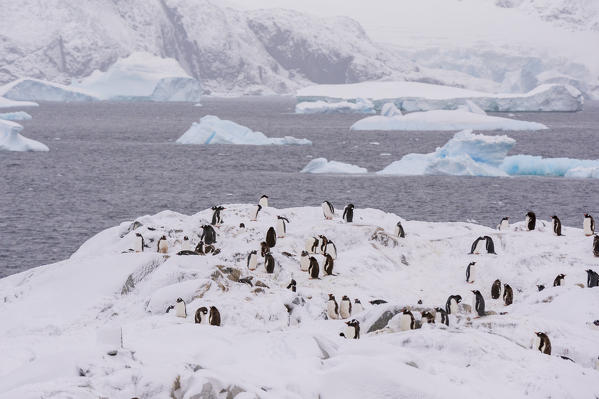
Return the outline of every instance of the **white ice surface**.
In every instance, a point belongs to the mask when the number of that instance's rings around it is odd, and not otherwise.
[[[301,171],[301,173],[320,173],[343,174],[358,174],[367,173],[367,169],[351,164],[335,161],[329,161],[325,158],[317,158],[310,161]]]
[[[79,101],[92,101],[97,100],[96,96],[91,91],[87,91],[79,88],[42,80],[30,78],[21,78],[0,87],[0,95],[12,100],[23,101],[31,100],[36,101],[68,102]]]
[[[24,101],[19,101],[11,100],[0,95],[0,108],[15,108],[30,107],[34,107],[38,106],[38,104],[34,102]]]
[[[298,103],[294,111],[299,114],[309,114],[322,113],[326,114],[335,113],[343,113],[372,114],[376,113],[373,103],[371,101],[362,99],[356,99],[355,102],[342,101],[336,102],[316,101],[312,102],[310,101]]]
[[[8,120],[13,121],[24,120],[28,120],[32,119],[31,115],[23,111],[15,111],[17,112],[0,113],[0,119]]]
[[[22,136],[18,133],[24,128],[19,124],[11,121],[0,119],[0,151],[49,151],[49,148],[45,145],[39,142]]]

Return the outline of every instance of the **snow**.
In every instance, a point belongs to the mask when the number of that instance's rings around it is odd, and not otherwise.
[[[0,119],[0,151],[49,151],[49,148],[45,145],[39,142],[22,136],[18,133],[24,128],[20,124],[5,120]]]
[[[201,118],[199,122],[194,122],[190,128],[175,142],[179,144],[230,144],[253,145],[312,145],[311,141],[304,139],[299,139],[289,136],[281,138],[269,138],[261,132],[253,131],[249,128],[228,120],[222,120],[216,116],[208,115]]]
[[[359,166],[341,162],[335,161],[329,161],[325,158],[317,158],[310,161],[301,171],[301,173],[316,173],[339,174],[358,174],[367,173],[367,169]]]
[[[372,114],[376,113],[374,106],[370,101],[363,99],[358,99],[354,102],[343,101],[335,102],[318,101],[312,102],[303,102],[296,104],[295,112],[299,114],[309,114],[322,113],[326,114],[333,113],[343,113]]]
[[[200,225],[210,222],[211,209],[189,216],[169,211],[136,219],[144,225],[129,232],[130,220],[91,237],[70,259],[1,279],[0,344],[4,361],[0,363],[0,398],[81,397],[131,398],[198,397],[275,398],[458,397],[466,399],[520,397],[524,391],[531,398],[594,399],[599,389],[599,372],[592,369],[599,352],[598,333],[587,325],[596,318],[597,288],[581,288],[575,284],[587,282],[585,270],[598,264],[591,251],[592,240],[579,228],[563,226],[564,237],[553,236],[549,221],[539,219],[536,231],[525,231],[523,222],[513,222],[505,232],[470,223],[438,223],[413,221],[376,209],[355,208],[353,224],[343,223],[339,211],[333,221],[324,221],[321,206],[281,209],[271,202],[255,223],[248,220],[250,204],[225,204],[224,224],[216,228],[218,256],[177,256],[178,242],[187,234],[196,244]],[[489,310],[497,314],[478,318],[466,313],[450,316],[450,326],[425,325],[420,329],[398,333],[388,321],[369,331],[387,310],[392,315],[404,306],[411,306],[417,320],[422,309],[444,305],[449,295],[458,294],[471,304],[473,288],[482,291]],[[298,258],[307,238],[322,233],[335,242],[338,252],[334,275],[312,280],[299,269]],[[361,323],[361,339],[348,341],[338,336],[344,328],[344,320],[325,320],[324,313],[328,293],[360,299],[365,311],[351,316]],[[246,254],[257,247],[280,214],[290,219],[285,237],[271,250],[278,264],[274,274],[266,274],[262,263],[253,273],[245,268]],[[222,317],[222,327],[193,324],[193,314],[199,306],[217,306]],[[490,286],[497,277],[514,288],[514,304],[508,307],[490,298]],[[467,255],[474,238],[489,234],[495,242],[498,255]],[[548,356],[528,348],[535,331],[545,331],[551,339],[554,355]],[[187,304],[187,319],[164,312],[180,296]],[[143,253],[128,253],[136,231],[141,233],[150,247]],[[473,258],[481,268],[473,285],[465,282],[464,269]],[[166,256],[155,252],[156,239],[166,234],[170,250]],[[400,220],[408,235],[400,241],[388,236]],[[559,272],[569,276],[564,287],[550,286]],[[106,354],[118,344],[121,327],[123,346],[114,357]],[[254,286],[236,282],[239,276],[253,276]],[[285,289],[292,276],[297,282],[297,294]],[[387,305],[369,305],[372,299],[386,299]],[[544,283],[548,288],[538,293],[535,285]],[[523,215],[500,215],[522,220]],[[563,360],[558,355],[569,356],[574,362]],[[322,267],[323,256],[315,255]],[[268,287],[256,287],[258,280]],[[293,308],[290,316],[284,305]]]
[[[490,116],[478,112],[474,113],[463,109],[455,110],[439,110],[419,112],[413,112],[408,114],[389,117],[380,115],[367,117],[358,121],[351,126],[351,130],[359,131],[368,130],[389,130],[396,131],[400,130],[417,131],[451,131],[467,129],[482,130],[538,130],[547,129],[547,127],[541,123],[516,120],[502,117]]]
[[[394,103],[385,103],[381,108],[380,116],[389,117],[401,116],[402,114],[400,110],[396,107]]]
[[[0,108],[15,108],[30,107],[34,107],[38,106],[38,104],[34,102],[21,101],[17,101],[11,100],[0,95]]]
[[[550,84],[541,85],[526,93],[516,94],[503,93],[497,94],[488,93],[441,85],[415,82],[391,81],[371,81],[354,84],[317,85],[304,88],[299,90],[296,95],[298,102],[315,101],[346,101],[359,98],[366,98],[372,100],[378,110],[386,102],[392,102],[400,109],[407,112],[443,109],[448,110],[457,109],[460,105],[464,105],[468,99],[485,111],[503,112],[546,111],[578,111],[582,109],[584,100],[581,92],[570,85]]]
[[[28,78],[21,78],[0,87],[0,95],[13,100],[53,101],[58,102],[89,101],[93,101],[98,99],[91,92],[76,88],[38,79]]]
[[[32,119],[31,115],[23,111],[16,111],[18,112],[0,113],[0,119],[8,120],[12,121],[23,120],[28,120]]]

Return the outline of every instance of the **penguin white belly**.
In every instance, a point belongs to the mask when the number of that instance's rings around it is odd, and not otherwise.
[[[259,208],[256,206],[250,210],[250,220],[252,221],[256,221],[259,212]]]
[[[352,315],[361,313],[364,310],[362,305],[359,303],[354,303],[354,304],[352,307]]]
[[[337,313],[335,311],[335,302],[331,301],[328,301],[327,306],[327,315],[329,319],[338,319],[339,317]]]
[[[333,214],[330,209],[328,205],[325,203],[323,203],[322,206],[323,212],[326,219],[331,219],[333,218]]]
[[[176,316],[186,318],[186,306],[184,302],[177,302],[175,306]]]
[[[478,314],[477,310],[476,309],[476,301],[477,303],[476,295],[473,296],[472,306],[472,310],[471,308],[472,313],[477,314]]]
[[[167,244],[166,240],[161,240],[159,246],[159,252],[162,253],[167,253],[168,251],[168,242]]]
[[[406,331],[411,330],[411,318],[409,315],[403,314],[402,314],[400,318],[400,324],[399,322],[400,331]]]
[[[454,315],[458,313],[458,304],[456,300],[455,299],[451,299],[450,304],[450,308],[451,314],[455,314]]]
[[[349,307],[349,302],[347,301],[342,301],[340,307],[340,312],[339,312],[342,319],[346,319],[350,317],[351,315],[351,313]]]
[[[257,256],[256,254],[252,254],[250,257],[248,265],[248,269],[251,270],[256,270],[257,266]]]
[[[526,216],[525,221],[526,229],[528,229],[528,226],[530,221],[530,217],[528,216]]]
[[[356,329],[352,326],[346,326],[344,333],[346,339],[354,339],[356,335],[355,330]]]
[[[141,237],[135,237],[134,246],[134,251],[137,252],[143,252],[143,241]]]
[[[325,251],[327,253],[336,261],[337,255],[335,246],[331,244],[327,244]]]
[[[535,336],[532,341],[531,345],[531,349],[535,350],[539,350],[541,343],[541,339],[537,336]]]
[[[305,248],[308,253],[314,253],[316,252],[312,250],[315,240],[316,239],[312,238],[306,240]],[[317,242],[316,247],[316,251],[318,251],[318,246],[319,248],[318,241],[315,242]]]
[[[284,238],[285,236],[285,226],[284,221],[279,219],[277,222],[276,231],[278,239],[279,238]]]
[[[268,207],[268,199],[264,197],[262,197],[259,201],[259,205],[263,207],[261,208],[265,208]]]
[[[441,312],[436,312],[435,315],[435,322],[436,324],[440,324],[444,323],[442,321],[442,316]]]
[[[471,266],[470,267],[470,273],[468,282],[473,282],[475,281],[476,271],[476,267],[477,266],[473,265]]]
[[[308,271],[310,261],[308,256],[304,256],[300,258],[300,270],[303,271]]]
[[[486,252],[486,241],[484,240],[479,240],[477,244],[473,253],[476,254],[478,254]]]
[[[193,249],[193,247],[190,240],[185,240],[182,242],[181,249],[181,250],[192,251]]]
[[[504,231],[510,230],[509,229],[509,221],[505,220],[503,220],[500,225],[499,230]]]
[[[584,233],[586,236],[590,236],[594,234],[593,233],[591,229],[591,219],[589,218],[584,218],[583,225]]]
[[[395,229],[395,237],[399,237],[400,235],[400,230],[399,226],[396,226]]]

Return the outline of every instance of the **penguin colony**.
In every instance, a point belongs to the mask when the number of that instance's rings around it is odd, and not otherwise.
[[[451,317],[460,318],[464,314],[471,313],[476,318],[497,314],[486,310],[484,295],[478,290],[472,290],[472,306],[464,304],[460,295],[449,295],[444,307],[436,307],[419,310],[421,318],[417,319],[410,307],[404,307],[398,315],[398,331],[407,331],[421,328],[423,324],[433,324],[449,326]],[[334,264],[337,257],[337,249],[333,241],[323,234],[306,238],[305,247],[298,256],[298,271],[307,273],[310,279],[317,279],[333,277]],[[363,312],[364,308],[359,299],[343,295],[338,303],[334,294],[329,293],[323,316],[330,320],[346,319],[344,330],[338,334],[347,339],[360,339],[360,322],[352,317]],[[247,256],[246,268],[250,271],[256,271],[259,267],[259,258],[263,258],[264,271],[269,274],[274,273],[277,265],[271,249],[275,247],[278,239],[285,239],[290,221],[287,217],[278,215],[274,225],[266,230],[265,239],[260,244],[260,256],[257,249],[250,251]],[[199,242],[194,248],[188,236],[184,236],[178,255],[199,255],[216,254],[220,251],[215,246],[218,237],[214,228],[223,224],[222,212],[227,208],[214,205],[211,225],[201,225],[202,231]],[[492,300],[502,300],[505,307],[514,304],[514,291],[511,286],[496,279],[490,288]],[[201,306],[195,312],[195,323],[221,326],[221,314],[215,306]],[[469,251],[469,255],[491,254],[496,256],[494,240],[489,236],[476,237]],[[534,332],[531,348],[547,355],[551,355],[551,340],[545,332]],[[595,225],[592,216],[584,213],[583,228],[585,236],[593,236],[593,255],[599,258],[599,236],[595,235]],[[258,204],[252,207],[248,216],[250,221],[257,221],[261,210],[268,207],[268,196],[264,195],[259,200]],[[181,298],[177,298],[176,302],[167,308],[167,313],[173,309],[176,317],[187,318],[186,302]],[[466,283],[475,284],[478,266],[476,261],[471,261],[466,268]],[[135,233],[132,252],[140,252],[149,247],[140,233]],[[335,216],[335,209],[329,201],[324,201],[321,206],[325,221],[333,220]],[[599,287],[599,273],[587,268],[587,279],[586,284],[587,288]],[[537,226],[536,214],[530,210],[525,216],[525,230],[534,231]],[[353,223],[355,206],[349,203],[344,209],[342,219],[345,223]],[[164,234],[157,242],[157,253],[167,254],[169,249],[168,239]],[[552,215],[552,230],[554,235],[563,236],[561,222],[557,215]],[[406,234],[400,221],[398,220],[393,236],[397,238],[405,238]],[[566,280],[566,274],[558,274],[553,281],[553,287],[562,287]],[[510,230],[509,217],[504,217],[496,228],[500,231]],[[297,281],[292,278],[286,288],[296,294],[298,288]],[[381,299],[369,301],[374,306],[387,303]],[[546,284],[538,284],[536,288],[540,291],[545,290]],[[593,328],[599,329],[599,319],[592,323]],[[239,280],[250,283],[252,277]],[[322,273],[318,257],[322,260]],[[242,222],[239,228],[246,228]],[[508,313],[501,311],[500,316]]]

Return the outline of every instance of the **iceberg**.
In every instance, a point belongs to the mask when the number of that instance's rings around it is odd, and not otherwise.
[[[339,101],[351,101],[360,98],[365,98],[372,101],[376,110],[380,110],[385,103],[392,102],[401,110],[407,112],[438,110],[454,110],[463,105],[470,100],[483,110],[493,112],[565,111],[577,111],[582,110],[584,102],[583,94],[577,89],[567,84],[544,84],[526,93],[516,93],[494,94],[447,86],[416,82],[384,81],[370,81],[353,84],[334,84],[310,86],[299,90],[296,95],[297,102],[320,101],[334,102]]]
[[[23,136],[18,133],[24,128],[20,124],[13,122],[4,120],[0,120],[0,151],[49,151],[49,148],[45,145],[37,141],[23,137]]]
[[[329,161],[325,158],[317,158],[310,161],[299,173],[312,173],[317,174],[321,173],[334,174],[359,174],[368,173],[367,169],[351,164],[335,161]]]
[[[546,176],[569,177],[585,177],[595,178],[599,177],[597,172],[599,169],[599,160],[584,160],[568,158],[544,158],[540,156],[524,155],[513,155],[505,158],[500,167],[510,175],[529,175]]]
[[[401,116],[402,112],[396,107],[394,103],[387,103],[382,106],[380,114],[381,116],[390,117]]]
[[[0,95],[0,108],[14,108],[31,107],[35,107],[40,105],[34,102],[24,101],[19,101],[11,100]]]
[[[21,111],[16,111],[18,112],[0,113],[0,119],[8,120],[11,121],[24,120],[28,120],[32,119],[31,115],[25,112]]]
[[[229,120],[224,120],[212,115],[208,115],[201,118],[199,123],[195,121],[192,125],[175,143],[179,144],[227,144],[250,145],[312,145],[311,141],[304,139],[299,139],[289,136],[281,138],[269,138],[261,132],[257,132]]]
[[[376,113],[373,103],[371,101],[363,99],[358,99],[353,102],[348,101],[330,102],[323,101],[307,102],[301,102],[296,105],[295,112],[299,114],[311,114],[322,113],[324,114],[337,113],[352,114],[350,113],[363,114],[372,114]]]
[[[84,90],[51,82],[38,79],[28,78],[21,78],[0,87],[0,96],[13,100],[27,100],[40,101],[63,102],[93,101],[98,100],[94,95]]]

